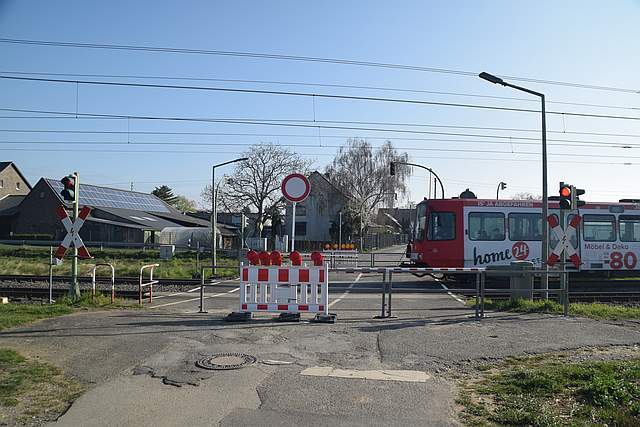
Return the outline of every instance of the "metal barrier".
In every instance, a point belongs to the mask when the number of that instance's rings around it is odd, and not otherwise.
[[[139,281],[139,306],[143,304],[142,300],[143,298],[143,290],[142,292],[143,287],[149,287],[149,302],[152,303],[153,285],[159,282],[153,279],[153,275],[155,267],[159,267],[159,264],[150,264],[148,265],[144,265],[140,268]],[[145,269],[149,269],[149,281],[143,284],[143,277]]]
[[[95,300],[96,288],[96,272],[97,268],[102,266],[106,267],[110,267],[111,271],[111,304],[115,303],[115,270],[112,264],[108,263],[98,263],[94,265],[91,273],[92,281],[92,302],[96,301]]]
[[[482,294],[485,284],[485,276],[486,270],[483,268],[432,268],[410,267],[376,267],[372,268],[368,267],[352,268],[334,268],[329,271],[352,273],[378,273],[383,274],[383,281],[381,285],[382,302],[381,307],[381,315],[375,318],[387,318],[392,317],[392,308],[393,274],[407,273],[411,274],[420,273],[428,274],[433,273],[462,274],[474,274],[476,279],[476,291],[475,296],[476,300],[475,319],[480,321],[484,314],[484,302],[482,298]],[[430,290],[428,293],[440,293],[449,294],[450,290],[446,288]],[[387,296],[385,302],[385,294]]]

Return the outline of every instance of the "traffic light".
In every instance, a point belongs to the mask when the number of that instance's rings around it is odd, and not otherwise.
[[[585,194],[585,190],[583,189],[579,189],[574,186],[572,186],[571,204],[571,208],[573,209],[577,209],[586,204],[586,202],[584,201],[579,200],[579,196]]]
[[[396,172],[396,166],[394,162],[391,162],[390,165],[390,174],[391,176],[395,176]]]
[[[75,175],[69,175],[61,179],[61,183],[63,184],[63,189],[60,193],[62,197],[65,201],[69,201],[71,202],[75,201],[76,194],[75,193]]]
[[[572,206],[572,186],[563,182],[560,182],[559,195],[559,203],[560,209],[570,210]]]

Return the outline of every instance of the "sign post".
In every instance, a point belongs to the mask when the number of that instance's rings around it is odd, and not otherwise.
[[[56,212],[64,227],[67,233],[55,253],[55,259],[62,260],[69,246],[73,244],[74,252],[72,263],[72,277],[71,286],[69,292],[70,296],[75,298],[79,297],[79,287],[77,279],[77,259],[90,259],[91,257],[79,234],[79,232],[90,212],[91,208],[85,206],[77,215],[73,222],[63,206],[59,206]],[[77,208],[74,210],[77,212]]]
[[[291,251],[295,251],[295,236],[296,214],[296,207],[297,203],[305,200],[308,196],[310,192],[310,184],[308,180],[304,175],[297,173],[293,173],[284,178],[281,188],[282,189],[282,193],[285,198],[293,203],[292,208],[292,221],[291,244]]]
[[[550,266],[554,266],[559,259],[561,262],[561,288],[564,294],[563,303],[563,310],[564,316],[568,316],[569,308],[569,292],[568,273],[566,269],[565,254],[568,255],[575,267],[579,268],[581,264],[581,260],[568,235],[569,230],[576,231],[581,219],[579,215],[574,215],[565,230],[563,229],[564,219],[564,210],[561,206],[560,211],[560,219],[552,214],[547,218],[548,222],[559,241],[555,248],[553,248],[546,263]]]

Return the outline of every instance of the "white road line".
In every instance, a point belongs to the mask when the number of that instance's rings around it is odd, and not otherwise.
[[[449,288],[437,278],[434,278],[435,281],[439,283],[442,287],[443,289],[448,291],[447,294],[448,295],[450,296],[460,303],[464,305],[466,305],[465,301],[461,299],[456,295],[449,291]]]
[[[200,299],[198,296],[197,298],[193,298],[185,300],[174,302],[159,305],[150,307],[152,309],[163,307],[171,306],[188,302],[196,301]],[[226,292],[203,297],[206,299],[213,298],[225,295],[239,291],[239,287]]]
[[[328,305],[329,308],[340,301],[350,293],[350,291],[360,279],[362,277],[363,273],[359,273],[359,274],[354,281],[350,284],[342,295],[333,301]]]
[[[190,293],[200,289],[200,286],[197,287],[186,291],[184,291],[170,294],[160,295],[153,298],[163,298],[175,296],[180,295],[182,295],[186,293]],[[220,282],[213,282],[209,284],[206,285],[208,286],[223,283],[223,281],[218,281]]]
[[[383,381],[416,382],[425,383],[432,377],[425,372],[409,370],[366,370],[344,369],[329,367],[310,367],[302,370],[301,375],[323,377],[332,377],[352,379],[363,379]]]

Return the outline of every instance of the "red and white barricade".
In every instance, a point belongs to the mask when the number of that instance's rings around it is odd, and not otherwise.
[[[241,266],[240,287],[240,312],[308,313],[322,313],[328,316],[328,265],[321,266]]]

